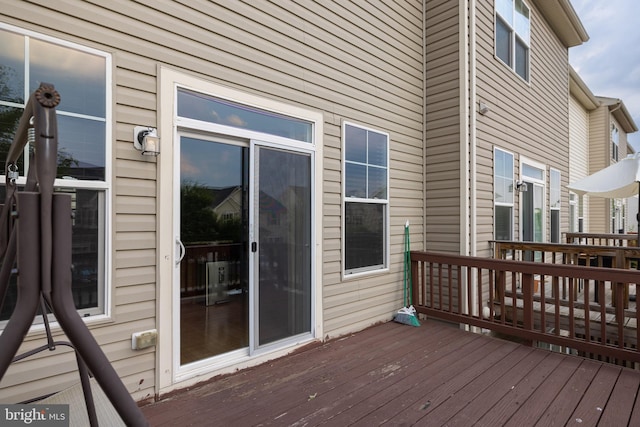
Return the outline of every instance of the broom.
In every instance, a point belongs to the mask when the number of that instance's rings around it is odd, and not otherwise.
[[[395,314],[393,320],[396,322],[412,326],[421,326],[417,317],[415,308],[411,305],[411,294],[410,289],[411,285],[410,254],[409,220],[405,225],[404,239],[405,241],[404,256],[403,297],[405,305]]]

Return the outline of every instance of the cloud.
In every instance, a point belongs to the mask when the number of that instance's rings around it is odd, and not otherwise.
[[[640,26],[637,21],[640,14],[640,0],[572,0],[572,4],[590,37],[589,41],[580,46],[570,48],[569,53],[570,63],[595,95],[622,99],[637,126],[640,126]],[[629,141],[636,151],[640,151],[640,131],[627,136]]]

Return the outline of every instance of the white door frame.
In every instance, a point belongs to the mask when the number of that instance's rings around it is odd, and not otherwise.
[[[156,321],[159,336],[156,351],[156,391],[158,395],[202,381],[217,375],[260,363],[285,354],[295,346],[305,344],[308,340],[291,342],[285,347],[258,352],[252,357],[248,355],[239,357],[233,362],[214,364],[194,365],[187,371],[181,370],[177,351],[179,307],[179,290],[174,284],[175,261],[180,250],[176,242],[174,218],[176,199],[174,178],[179,169],[174,154],[179,128],[251,140],[256,139],[291,149],[312,151],[312,266],[312,335],[317,339],[323,336],[321,273],[322,255],[322,155],[323,120],[322,113],[271,100],[216,84],[164,66],[159,66],[158,129],[161,140],[161,153],[157,159],[157,218]],[[265,110],[303,119],[313,123],[313,143],[296,142],[283,138],[237,128],[176,117],[177,87],[182,87]]]
[[[545,164],[520,156],[519,176],[521,181],[526,181],[542,187],[543,194],[542,203],[542,228],[543,242],[546,238],[547,222],[546,199],[547,185],[546,180],[547,170]],[[519,239],[523,242],[523,233],[524,229],[523,218],[523,195],[520,193],[519,202]],[[542,171],[542,179],[529,176],[523,174],[524,165],[528,165]],[[534,188],[529,188],[528,191],[534,191]]]

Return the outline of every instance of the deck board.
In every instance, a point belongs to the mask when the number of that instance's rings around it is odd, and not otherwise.
[[[593,380],[592,385],[586,389],[583,397],[569,420],[569,424],[596,425],[602,414],[603,409],[608,401],[620,371],[613,366],[602,365]]]
[[[582,421],[579,425],[632,425],[640,416],[640,372],[614,365],[529,347],[490,336],[468,332],[442,322],[426,320],[417,328],[390,322],[372,327],[358,333],[324,343],[311,345],[288,356],[212,380],[204,384],[176,392],[160,401],[141,407],[151,426],[227,425],[232,426],[271,425],[279,426],[352,425],[371,426],[386,423],[390,425],[536,425],[565,425]]]
[[[627,372],[618,376],[616,385],[605,408],[599,421],[603,425],[613,425],[611,426],[624,425],[630,419],[635,402],[638,397],[638,392],[640,385],[640,372]],[[629,425],[639,425],[633,423],[629,423]]]

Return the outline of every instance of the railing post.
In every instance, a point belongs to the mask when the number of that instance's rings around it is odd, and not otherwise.
[[[629,307],[629,285],[622,286],[622,284],[612,283],[612,303],[616,308],[620,302],[620,298],[617,298],[617,293],[622,290],[623,300],[622,305],[625,309]],[[623,269],[627,269],[626,261],[624,253],[624,249],[617,249],[615,252],[616,256],[614,261],[612,259],[612,264],[615,262],[615,268]]]
[[[525,331],[533,331],[534,322],[533,321],[534,317],[533,308],[533,302],[534,274],[524,273],[522,275],[523,301],[523,327]],[[528,345],[532,346],[534,341],[527,340]]]
[[[419,278],[418,271],[419,271],[418,266],[418,261],[415,261],[412,256],[410,256],[411,280],[411,288],[412,304],[416,305],[416,306],[420,305],[424,305],[424,301],[419,300],[420,289],[420,285],[422,282],[422,277]]]

